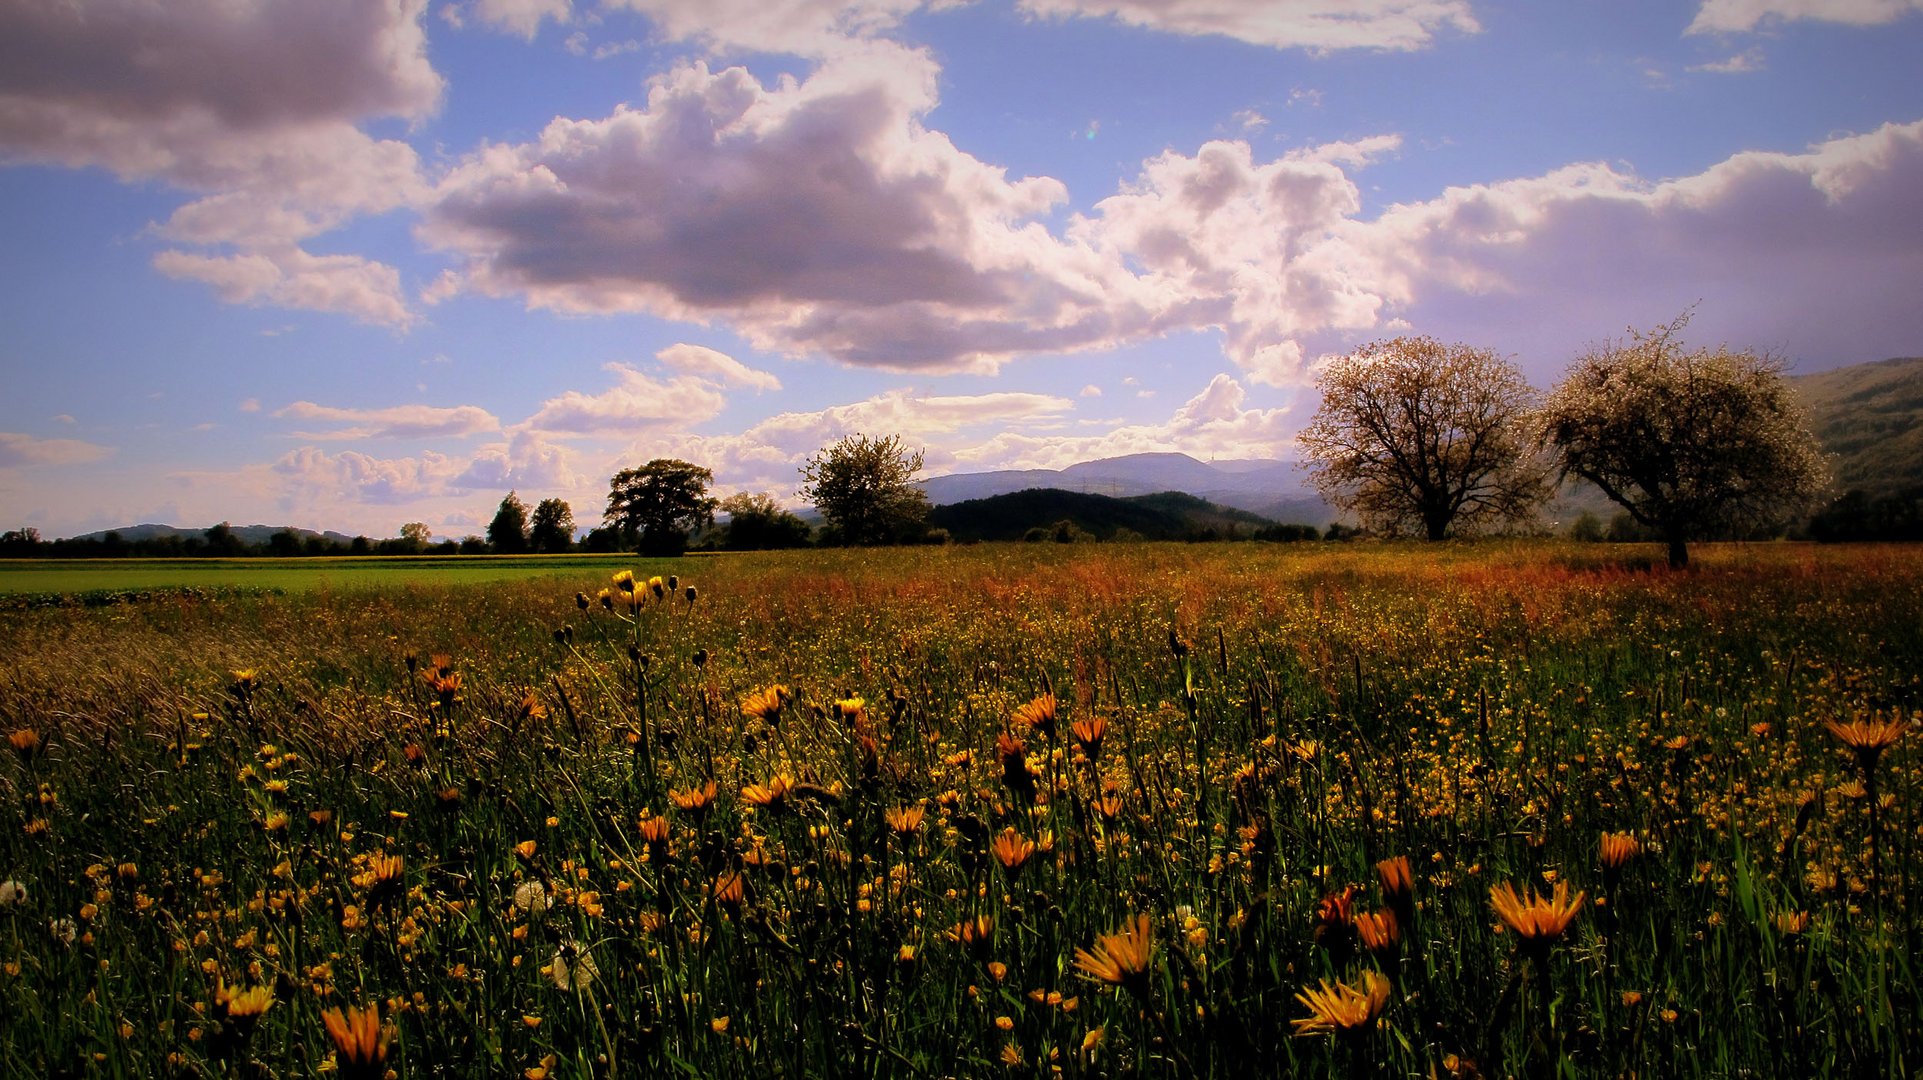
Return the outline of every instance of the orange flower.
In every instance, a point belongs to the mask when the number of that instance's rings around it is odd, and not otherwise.
[[[1396,856],[1377,863],[1376,868],[1384,895],[1391,898],[1412,898],[1414,888],[1411,865],[1407,856]]]
[[[1091,761],[1098,757],[1102,742],[1107,732],[1107,721],[1102,715],[1097,715],[1076,720],[1071,726],[1071,733],[1079,747]]]
[[[322,1013],[322,1021],[336,1049],[336,1063],[341,1080],[375,1080],[385,1075],[390,1035],[380,1022],[378,1003],[363,1008],[346,1010],[331,1008]]]
[[[1398,919],[1394,912],[1385,910],[1381,912],[1365,913],[1355,916],[1354,923],[1357,934],[1365,948],[1377,954],[1392,950],[1399,944],[1401,935]]]
[[[1014,828],[1010,827],[1003,830],[992,842],[991,849],[996,858],[1012,875],[1017,874],[1035,851],[1035,844],[1019,834]]]
[[[1611,871],[1619,870],[1625,863],[1639,854],[1643,849],[1641,842],[1631,833],[1604,833],[1600,838],[1600,860],[1603,867]]]
[[[699,815],[704,814],[712,803],[718,791],[718,786],[715,780],[709,779],[702,785],[685,790],[670,790],[669,799],[678,809]]]
[[[1148,989],[1148,974],[1153,954],[1152,921],[1146,913],[1127,918],[1118,932],[1099,936],[1092,951],[1078,948],[1075,955],[1075,965],[1088,977],[1112,985],[1120,986],[1139,997],[1146,997]]]
[[[948,939],[962,945],[964,949],[978,960],[984,960],[991,949],[995,923],[991,915],[979,915],[962,922],[947,932]]]

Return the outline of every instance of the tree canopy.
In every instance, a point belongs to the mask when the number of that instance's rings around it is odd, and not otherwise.
[[[1317,378],[1322,404],[1298,438],[1314,487],[1329,503],[1357,515],[1367,526],[1392,535],[1415,532],[1437,541],[1454,531],[1478,531],[1531,519],[1547,494],[1547,468],[1532,450],[1526,418],[1536,395],[1515,367],[1490,351],[1419,336],[1371,343],[1328,364]]]
[[[1562,473],[1589,481],[1667,543],[1671,566],[1688,564],[1687,543],[1719,530],[1761,527],[1809,506],[1828,485],[1828,469],[1776,358],[1724,348],[1686,350],[1678,338],[1688,315],[1646,333],[1632,331],[1631,341],[1604,345],[1577,359],[1542,410],[1542,435],[1559,450]]]
[[[871,437],[856,433],[815,453],[802,468],[803,494],[824,516],[834,539],[848,545],[875,545],[920,540],[924,534],[929,505],[925,493],[912,481],[923,465],[923,453],[908,450],[899,436]]]
[[[560,499],[551,497],[541,501],[534,510],[529,531],[529,545],[532,551],[547,553],[566,552],[571,547],[575,525],[570,504]]]
[[[710,470],[679,459],[654,459],[641,467],[621,470],[610,480],[610,493],[603,523],[618,530],[624,543],[636,544],[642,552],[649,554],[676,554],[685,549],[689,532],[712,522],[717,502],[706,494],[714,476]]]
[[[487,529],[487,539],[492,550],[499,554],[517,554],[527,551],[527,509],[515,491],[510,491],[500,504]]]

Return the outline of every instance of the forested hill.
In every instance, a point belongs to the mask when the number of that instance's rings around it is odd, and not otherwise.
[[[1860,490],[1874,497],[1923,488],[1923,356],[1860,364],[1791,379],[1809,412],[1811,429],[1832,458],[1836,491]]]
[[[1123,498],[1051,488],[1038,488],[937,506],[931,511],[930,524],[947,530],[956,540],[1022,540],[1033,530],[1043,530],[1049,539],[1091,538],[1105,541],[1134,534],[1144,539],[1163,540],[1248,536],[1275,523],[1253,513],[1222,507],[1185,493],[1169,492]]]

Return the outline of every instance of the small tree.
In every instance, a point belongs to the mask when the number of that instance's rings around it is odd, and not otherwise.
[[[719,503],[719,510],[729,516],[724,547],[733,550],[764,550],[802,547],[808,544],[811,531],[807,523],[798,516],[780,506],[770,494],[737,493]]]
[[[714,477],[710,470],[676,459],[654,459],[642,467],[622,470],[611,479],[608,505],[604,517],[605,524],[617,528],[626,543],[635,544],[644,554],[677,554],[684,550],[690,530],[712,523],[716,501],[705,494]]]
[[[425,552],[432,537],[431,529],[423,522],[410,522],[402,525],[400,531],[400,538],[402,545],[409,553],[418,554]]]
[[[1828,469],[1776,359],[1726,348],[1686,350],[1677,338],[1688,315],[1620,344],[1607,344],[1579,358],[1550,397],[1542,412],[1543,436],[1560,450],[1562,473],[1588,480],[1666,544],[1671,567],[1688,565],[1687,543],[1718,530],[1759,527],[1809,506],[1828,485]]]
[[[536,507],[532,517],[529,538],[530,548],[536,552],[555,553],[568,551],[573,542],[574,522],[570,504],[558,498],[543,499]]]
[[[527,509],[515,491],[510,491],[500,504],[487,530],[487,536],[491,549],[498,554],[517,554],[527,551]]]
[[[1315,487],[1327,502],[1357,515],[1369,527],[1391,535],[1419,530],[1428,540],[1441,540],[1452,530],[1477,530],[1530,520],[1547,495],[1547,467],[1532,452],[1525,418],[1535,395],[1516,368],[1490,351],[1418,337],[1371,343],[1328,364],[1317,378],[1322,404],[1298,438]]]
[[[853,545],[876,545],[921,539],[929,507],[925,493],[912,480],[923,464],[922,452],[909,452],[898,435],[879,439],[855,434],[817,452],[801,469],[805,483],[801,493],[820,511],[841,543]]]

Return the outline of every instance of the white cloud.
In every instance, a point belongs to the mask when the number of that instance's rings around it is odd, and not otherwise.
[[[711,348],[678,342],[658,352],[655,357],[667,366],[691,375],[709,378],[721,384],[746,386],[761,390],[773,391],[782,389],[779,379],[771,373],[748,367],[732,357]]]
[[[1385,50],[1414,50],[1429,46],[1440,32],[1478,33],[1480,27],[1467,0],[1267,0],[1258,4],[1239,0],[1020,0],[1020,9],[1031,15],[1054,18],[1111,18],[1129,25],[1180,35],[1221,35],[1253,44],[1281,48],[1304,48],[1320,52],[1354,48]]]
[[[610,363],[603,367],[617,377],[616,385],[596,395],[572,390],[544,402],[534,415],[517,428],[564,436],[633,433],[701,423],[717,415],[725,404],[725,396],[707,379],[683,376],[660,381],[626,364]]]
[[[1824,21],[1860,26],[1885,24],[1923,10],[1923,0],[1704,0],[1686,33],[1727,32],[1746,32],[1777,23],[1801,20]]]
[[[380,117],[423,118],[437,105],[443,83],[428,61],[420,17],[426,0],[170,0],[92,0],[84,4],[41,2],[0,4],[0,160],[104,168],[127,181],[157,180],[204,196],[178,209],[159,231],[178,242],[238,247],[243,257],[265,253],[287,278],[294,243],[355,217],[409,205],[425,192],[415,151],[404,142],[372,138],[357,125]],[[217,267],[202,255],[169,261],[186,276],[217,280],[229,298],[339,311],[397,326],[391,295],[374,303],[336,295],[341,282],[323,283],[313,262],[278,287],[235,287],[236,280],[262,280],[261,265]]]
[[[1138,453],[1179,452],[1202,458],[1285,458],[1289,453],[1290,428],[1287,408],[1246,408],[1246,390],[1227,373],[1218,373],[1202,391],[1184,403],[1162,424],[1117,425],[1099,434],[1083,436],[1009,432],[966,446],[945,457],[949,472],[1036,468],[1059,469],[1078,462]]]
[[[1144,270],[1146,282],[1195,326],[1225,326],[1229,354],[1258,381],[1280,385],[1290,381],[1267,350],[1306,331],[1371,327],[1381,314],[1384,299],[1358,287],[1349,269],[1322,247],[1330,234],[1353,221],[1361,206],[1360,192],[1342,169],[1395,149],[1400,140],[1389,136],[1299,151],[1269,162],[1257,163],[1245,141],[1211,141],[1190,157],[1171,150],[1145,163],[1139,177],[1070,226],[1069,236]]]
[[[0,432],[0,468],[11,468],[84,464],[103,459],[114,451],[110,448],[80,440],[38,438],[24,433]]]
[[[1737,346],[1770,348],[1837,361],[1898,354],[1923,339],[1923,318],[1908,284],[1923,279],[1923,121],[1830,140],[1800,153],[1739,153],[1694,176],[1653,183],[1602,165],[1575,165],[1538,177],[1449,190],[1434,200],[1392,208],[1375,221],[1346,223],[1308,257],[1348,267],[1356,291],[1424,331],[1520,351],[1553,351],[1558,364],[1570,354],[1567,343],[1545,336],[1587,327],[1590,341],[1633,323],[1650,326],[1701,300],[1692,330],[1713,336],[1741,333]]]
[[[1693,66],[1689,70],[1717,74],[1746,74],[1764,70],[1767,61],[1761,48],[1751,48],[1721,60]]]
[[[357,409],[329,407],[306,401],[297,401],[273,413],[274,417],[350,425],[327,432],[295,432],[295,438],[329,440],[343,439],[460,437],[500,430],[500,423],[494,415],[476,406],[440,407],[408,405],[377,409]]]
[[[452,171],[420,230],[427,241],[462,258],[464,285],[490,295],[522,295],[533,305],[565,312],[642,312],[697,322],[724,318],[758,348],[789,353],[825,353],[851,363],[892,369],[989,370],[1013,354],[1093,348],[1156,329],[1163,298],[1143,288],[1118,262],[1050,234],[1035,218],[1064,200],[1065,188],[1047,177],[1018,180],[961,152],[918,119],[934,104],[934,66],[923,53],[874,43],[830,60],[806,79],[763,88],[745,70],[684,66],[653,81],[645,106],[598,120],[557,120],[532,144],[487,147]]]
[[[207,255],[177,250],[159,251],[152,260],[155,268],[169,277],[196,280],[211,285],[224,301],[345,314],[367,323],[404,330],[416,320],[403,295],[398,271],[390,265],[355,255],[313,255],[293,246],[225,255]]]
[[[588,480],[577,469],[578,453],[569,447],[547,441],[539,431],[523,430],[515,433],[507,444],[482,448],[450,485],[456,490],[493,490],[566,491],[580,488]]]
[[[1100,387],[1094,384],[1087,384],[1081,390],[1078,396],[1085,398],[1100,397],[1103,393]]]

